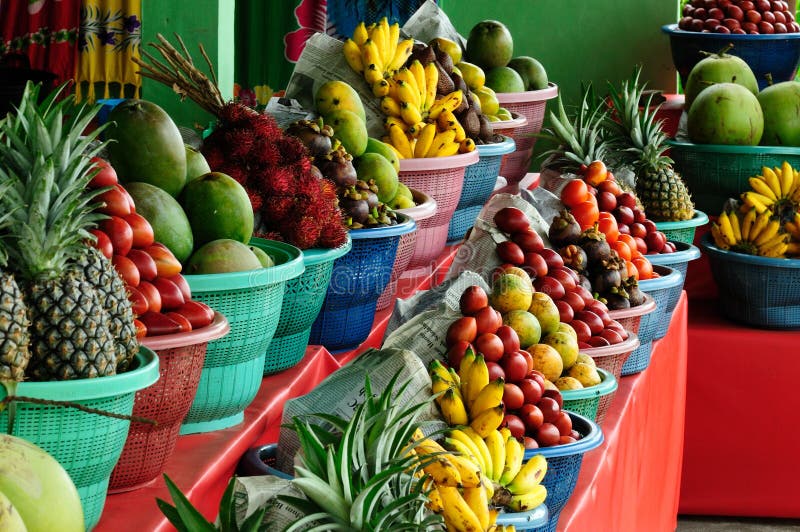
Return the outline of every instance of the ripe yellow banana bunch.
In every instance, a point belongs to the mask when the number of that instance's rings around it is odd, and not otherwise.
[[[742,193],[742,200],[744,204],[755,209],[759,215],[768,210],[773,214],[786,218],[789,217],[787,211],[797,212],[800,205],[800,172],[794,170],[788,162],[784,161],[781,166],[773,169],[764,166],[760,175],[748,178],[752,190]]]
[[[385,96],[388,92],[388,84],[385,79],[390,76],[404,65],[410,56],[413,48],[413,39],[398,40],[400,30],[398,22],[389,26],[386,16],[379,23],[366,26],[364,22],[359,23],[356,27],[351,38],[345,41],[343,51],[345,58],[352,69],[363,76],[367,82],[371,85],[376,96]]]
[[[744,213],[737,210],[729,212],[723,211],[716,222],[712,223],[711,231],[716,245],[723,249],[728,249],[741,253],[775,258],[784,257],[789,247],[789,235],[782,230],[780,220],[767,209],[759,213],[756,208],[751,207]]]

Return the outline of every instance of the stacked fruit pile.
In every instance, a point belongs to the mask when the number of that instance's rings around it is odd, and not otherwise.
[[[779,34],[800,32],[800,27],[795,21],[795,16],[790,9],[789,2],[782,0],[693,0],[685,3],[682,10],[682,17],[679,22],[679,28],[686,31],[719,33],[726,34]]]
[[[93,158],[96,172],[88,185],[89,190],[105,190],[98,197],[102,205],[95,210],[109,217],[99,223],[99,228],[90,231],[96,240],[92,243],[106,258],[110,259],[125,285],[125,290],[131,303],[138,337],[180,333],[205,327],[214,320],[214,311],[203,303],[192,300],[191,291],[188,284],[181,274],[182,265],[167,247],[155,241],[153,229],[149,222],[137,212],[135,202],[118,180],[115,169],[103,159]]]

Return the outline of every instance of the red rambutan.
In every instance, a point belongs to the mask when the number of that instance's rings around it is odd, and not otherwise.
[[[286,236],[288,240],[301,249],[306,249],[314,247],[316,245],[322,230],[319,220],[310,215],[303,215],[294,223],[281,232]]]
[[[331,248],[338,247],[345,243],[347,236],[347,231],[343,224],[329,223],[324,226],[321,231],[318,243],[318,246],[322,247]]]

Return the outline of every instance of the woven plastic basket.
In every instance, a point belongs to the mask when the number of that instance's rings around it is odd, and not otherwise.
[[[396,210],[414,219],[417,224],[417,230],[403,235],[400,240],[389,282],[378,300],[376,310],[383,310],[393,304],[395,300],[398,281],[407,268],[413,256],[417,240],[422,231],[430,231],[430,229],[420,229],[421,222],[430,218],[436,214],[437,205],[435,199],[420,191],[412,190],[412,195],[417,206],[405,209]]]
[[[275,262],[275,266],[248,271],[220,274],[186,275],[194,299],[200,300],[226,316],[230,325],[230,332],[226,337],[209,342],[197,393],[181,429],[181,434],[201,433],[230,427],[243,421],[245,408],[251,403],[259,389],[264,369],[265,356],[278,325],[286,282],[299,276],[304,270],[302,254],[299,248],[280,242],[254,238],[250,243],[268,253]]]
[[[136,393],[132,415],[156,421],[156,425],[132,422],[124,448],[110,479],[109,492],[113,493],[135,489],[155,480],[162,472],[176,445],[182,421],[188,412],[197,390],[208,342],[223,337],[230,329],[227,321],[223,315],[216,313],[214,321],[209,326],[189,332],[145,338],[142,344],[156,352],[159,358],[159,380],[153,385]]]
[[[643,341],[639,331],[641,321],[643,316],[652,313],[656,308],[656,302],[650,296],[645,293],[645,301],[643,304],[625,309],[615,310],[609,310],[609,316],[613,319],[618,321],[623,328],[630,332],[636,333],[640,340]]]
[[[572,420],[573,428],[584,437],[574,443],[525,451],[525,459],[528,460],[537,454],[541,454],[547,459],[548,469],[542,482],[547,489],[547,497],[545,502],[549,511],[549,519],[547,524],[534,530],[538,532],[555,532],[561,511],[573,492],[580,470],[584,454],[600,446],[604,439],[602,431],[599,425],[585,417],[568,411]]]
[[[441,254],[446,245],[449,223],[458,204],[464,181],[465,168],[479,161],[477,149],[472,152],[446,157],[401,159],[399,177],[402,182],[412,189],[421,191],[435,199],[437,204],[437,210],[435,215],[422,221],[419,225],[419,231],[413,255],[406,271],[411,275],[418,275],[413,271],[422,269],[429,270],[437,257]]]
[[[601,378],[601,383],[595,386],[576,390],[562,390],[561,392],[563,399],[563,409],[579,414],[594,421],[600,425],[604,419],[606,412],[612,401],[618,386],[616,378],[609,372],[601,368],[597,368],[598,372]],[[601,411],[599,407],[602,400],[604,408]]]
[[[613,374],[618,381],[621,376],[621,370],[623,365],[634,349],[638,347],[640,343],[638,337],[635,333],[629,331],[629,337],[620,343],[607,346],[589,348],[581,349],[581,352],[593,358],[598,368],[601,368]]]
[[[299,276],[286,282],[280,317],[276,331],[267,351],[264,366],[264,374],[268,375],[291,368],[300,362],[305,354],[309,339],[312,325],[321,310],[330,280],[334,261],[349,252],[352,247],[352,242],[349,236],[347,242],[338,248],[330,249],[308,249],[303,251],[304,272]]]
[[[621,375],[624,376],[634,374],[642,371],[648,367],[652,350],[652,342],[662,337],[658,335],[663,322],[669,323],[671,319],[671,311],[667,312],[669,302],[673,292],[678,287],[678,294],[683,284],[683,276],[679,271],[665,266],[655,265],[652,270],[660,275],[648,280],[639,281],[639,288],[654,300],[656,304],[656,310],[642,317],[639,328],[640,345],[629,356],[622,368]]]
[[[546,502],[531,510],[523,512],[500,512],[496,519],[497,526],[514,526],[515,531],[530,531],[547,525],[549,518],[549,513]]]
[[[701,253],[699,248],[691,244],[676,242],[676,252],[665,254],[645,255],[654,266],[667,266],[680,272],[682,276],[681,283],[671,289],[667,304],[665,311],[665,315],[671,316],[680,298],[684,283],[686,278],[689,262],[700,258]],[[669,320],[662,320],[659,323],[655,338],[658,339],[665,336],[670,322]]]
[[[515,134],[517,134],[518,130],[526,125],[527,121],[526,117],[518,113],[511,113],[513,119],[501,121],[490,122],[490,126],[492,127],[493,133],[509,137],[513,140],[516,140]]]
[[[355,348],[367,338],[372,328],[378,299],[389,282],[399,243],[402,235],[415,231],[417,226],[413,219],[398,212],[398,225],[349,231],[353,244],[352,250],[335,261],[331,279],[322,308],[312,327],[310,341],[312,345],[323,345],[331,352],[340,352]]]
[[[506,137],[502,143],[478,145],[479,161],[465,169],[464,182],[458,204],[449,225],[447,239],[448,243],[454,243],[461,240],[467,232],[473,225],[478,214],[491,195],[496,184],[503,156],[514,151],[515,145],[511,138]]]
[[[124,447],[130,425],[129,421],[86,412],[71,408],[20,402],[16,402],[16,416],[12,434],[30,441],[50,453],[64,468],[73,480],[81,500],[87,531],[95,526],[99,520],[105,503],[110,476]],[[134,367],[127,372],[113,376],[99,378],[48,382],[22,382],[18,384],[16,395],[40,399],[68,401],[107,412],[130,416],[133,412],[135,394],[156,382],[159,377],[159,361],[157,355],[143,346],[137,355]],[[8,424],[8,409],[0,411],[0,429],[6,431]],[[0,386],[0,399],[6,396],[5,388]]]
[[[777,83],[794,79],[800,60],[800,34],[795,33],[750,35],[707,33],[679,30],[676,23],[662,26],[662,31],[669,35],[673,61],[680,75],[682,86],[685,87],[688,76],[694,66],[706,56],[702,52],[716,53],[731,43],[735,46],[727,52],[743,59],[754,73],[761,90],[773,82]]]
[[[708,223],[708,216],[701,211],[695,209],[695,215],[690,219],[685,221],[663,222],[656,222],[656,228],[664,233],[668,241],[675,242],[681,242],[689,244],[693,243],[696,228],[703,226]]]
[[[732,320],[755,327],[773,329],[800,329],[800,259],[770,258],[749,255],[720,249],[714,244],[710,234],[705,234],[700,244],[709,256],[712,274],[719,289],[719,308],[724,316]]]
[[[290,481],[293,477],[275,468],[277,449],[277,444],[273,443],[248,449],[239,461],[236,472],[237,476],[254,476],[273,475]]]
[[[504,158],[500,172],[507,180],[510,185],[518,183],[528,172],[534,145],[537,139],[532,135],[540,133],[544,119],[547,101],[554,98],[558,95],[558,88],[556,84],[550,82],[548,88],[540,90],[512,93],[496,93],[500,105],[508,109],[513,115],[518,114],[526,117],[526,124],[517,127],[514,131],[514,139],[516,143],[516,150]]]
[[[680,172],[691,194],[696,207],[705,212],[719,212],[728,198],[738,198],[740,194],[750,188],[748,178],[759,175],[763,166],[772,167],[779,166],[786,160],[795,168],[800,167],[800,148],[790,147],[773,147],[695,144],[686,142],[666,141],[670,148],[670,155],[675,163],[675,169]]]

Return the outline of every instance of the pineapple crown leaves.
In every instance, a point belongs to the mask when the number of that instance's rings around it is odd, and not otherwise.
[[[358,405],[349,420],[331,414],[314,414],[304,418],[295,418],[291,426],[297,433],[302,451],[299,465],[295,467],[297,478],[292,482],[306,495],[307,499],[285,496],[279,498],[307,515],[289,527],[287,532],[303,529],[313,523],[318,530],[416,530],[441,522],[439,517],[428,513],[424,506],[427,498],[423,485],[425,479],[415,477],[413,473],[422,467],[420,458],[409,451],[414,432],[423,424],[417,420],[430,401],[414,404],[404,410],[397,399],[411,382],[407,382],[394,391],[399,375],[395,375],[381,395],[373,396],[369,378],[365,382],[365,401]],[[323,424],[312,424],[309,419],[318,418]]]
[[[95,173],[90,158],[103,148],[104,144],[92,145],[102,129],[96,130],[83,136],[83,132],[97,113],[100,107],[74,106],[71,98],[55,101],[65,86],[61,86],[38,104],[40,86],[28,83],[16,113],[9,113],[0,123],[0,184],[8,186],[7,193],[0,196],[0,207],[6,211],[22,206],[13,212],[5,231],[0,235],[10,258],[24,277],[55,276],[64,270],[69,261],[80,253],[83,239],[92,238],[88,230],[106,216],[95,212],[95,197],[104,190],[87,191],[86,186]]]

